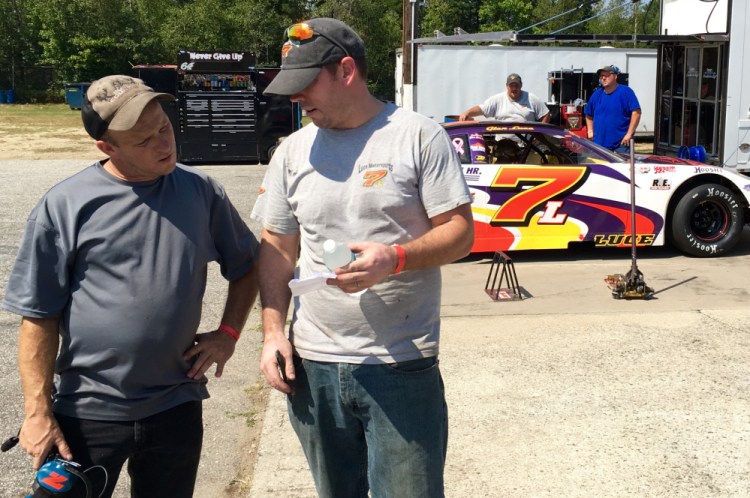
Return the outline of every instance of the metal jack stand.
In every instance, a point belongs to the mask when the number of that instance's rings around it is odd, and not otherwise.
[[[612,297],[616,299],[650,299],[654,293],[653,289],[647,286],[643,278],[642,272],[638,269],[636,261],[636,248],[637,244],[636,229],[635,184],[634,174],[635,170],[634,141],[631,137],[629,145],[630,147],[630,168],[631,210],[631,249],[632,263],[631,268],[626,275],[619,274],[609,275],[604,279],[612,293]]]
[[[493,259],[485,286],[485,292],[495,301],[516,301],[524,299],[523,290],[519,285],[514,265],[510,257],[500,251],[496,251],[494,255]],[[498,274],[502,265],[502,270],[498,281]],[[504,283],[506,287],[502,287]]]

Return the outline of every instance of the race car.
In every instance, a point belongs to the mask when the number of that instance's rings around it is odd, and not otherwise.
[[[475,233],[473,253],[533,249],[563,249],[578,243],[588,243],[600,247],[631,247],[634,232],[637,246],[659,246],[668,242],[685,254],[702,257],[718,256],[727,253],[739,242],[744,225],[750,220],[750,178],[720,167],[685,159],[651,155],[636,155],[635,167],[636,203],[635,232],[631,229],[630,172],[629,157],[618,155],[568,131],[553,125],[538,123],[513,123],[494,121],[444,123],[460,162],[471,193]]]

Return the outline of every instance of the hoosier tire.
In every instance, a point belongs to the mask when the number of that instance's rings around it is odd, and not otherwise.
[[[678,202],[673,213],[671,231],[671,239],[676,248],[689,255],[701,257],[711,257],[720,255],[729,251],[739,242],[744,224],[744,210],[738,196],[727,187],[717,184],[705,184],[696,187],[687,192]]]

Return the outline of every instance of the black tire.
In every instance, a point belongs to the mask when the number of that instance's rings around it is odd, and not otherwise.
[[[264,157],[261,158],[261,163],[264,164],[269,164],[271,159],[277,148],[278,144],[273,144],[275,145],[270,146],[267,150]]]
[[[672,218],[671,239],[677,249],[689,255],[701,257],[719,256],[729,251],[739,242],[744,224],[744,210],[739,198],[730,188],[717,184],[705,184],[696,187],[685,193],[677,203]]]

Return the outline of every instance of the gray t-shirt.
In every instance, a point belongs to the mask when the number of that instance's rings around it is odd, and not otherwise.
[[[491,96],[479,106],[484,116],[502,121],[538,121],[550,112],[544,102],[533,94],[525,91],[521,91],[521,95],[519,99],[515,101],[511,100],[505,92]]]
[[[272,232],[301,235],[300,276],[327,271],[322,260],[322,243],[329,238],[342,242],[371,241],[387,244],[406,243],[431,230],[430,218],[471,202],[460,163],[445,131],[430,119],[389,104],[377,116],[361,127],[349,130],[320,129],[311,123],[281,143],[270,165],[252,215]],[[394,275],[359,296],[348,295],[334,286],[295,297],[295,311],[290,336],[299,355],[311,360],[356,363],[371,363],[404,361],[438,354],[441,270],[435,268]]]
[[[2,304],[5,309],[26,317],[43,318],[60,317],[61,350],[56,363],[57,389],[54,411],[65,415],[102,420],[135,420],[155,414],[184,402],[208,398],[205,381],[195,381],[185,377],[190,365],[181,357],[192,344],[199,325],[208,263],[218,260],[223,276],[232,281],[244,275],[254,263],[258,242],[230,202],[221,186],[202,172],[179,165],[172,173],[151,182],[129,183],[112,177],[98,162],[53,187],[31,212]]]

